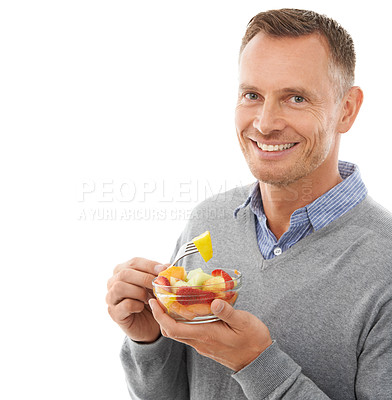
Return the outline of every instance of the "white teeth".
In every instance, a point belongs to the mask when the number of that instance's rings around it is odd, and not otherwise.
[[[275,151],[282,151],[290,148],[294,146],[295,144],[296,143],[287,144],[273,145],[261,144],[258,142],[257,141],[257,146],[264,151],[272,152]]]

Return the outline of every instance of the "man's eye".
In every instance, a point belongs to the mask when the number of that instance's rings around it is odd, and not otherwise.
[[[298,104],[305,102],[305,98],[304,98],[301,96],[292,96],[290,100],[295,103]]]
[[[249,100],[256,100],[258,99],[258,95],[254,93],[246,93],[244,97]]]

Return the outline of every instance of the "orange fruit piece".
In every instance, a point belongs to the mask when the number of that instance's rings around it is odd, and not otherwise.
[[[172,311],[173,312],[182,317],[188,320],[193,320],[197,315],[193,312],[189,310],[188,309],[186,306],[182,305],[176,301],[177,302],[172,303],[169,309],[169,315]]]
[[[206,316],[211,314],[211,305],[209,304],[203,303],[205,304],[194,304],[187,306],[188,311],[189,311],[198,315],[199,316]]]
[[[163,276],[169,279],[169,282],[171,277],[176,278],[181,280],[185,280],[187,275],[184,267],[174,266],[172,266],[163,271],[158,274],[158,276]]]
[[[231,305],[235,305],[234,304],[238,296],[238,294],[236,291],[231,297],[231,298],[226,301]]]

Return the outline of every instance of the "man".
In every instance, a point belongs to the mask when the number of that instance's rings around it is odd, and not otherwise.
[[[108,286],[109,313],[127,334],[121,356],[131,396],[143,399],[345,399],[392,399],[392,245],[392,217],[369,197],[355,165],[338,161],[339,139],[355,122],[363,97],[362,91],[354,83],[355,54],[351,36],[333,20],[309,11],[286,9],[260,13],[250,21],[241,46],[238,103],[236,109],[236,129],[241,149],[257,182],[245,190],[234,190],[207,200],[198,206],[178,242],[177,247],[204,231],[210,230],[214,248],[213,266],[240,269],[244,276],[244,284],[235,309],[221,300],[213,300],[212,311],[222,320],[211,324],[190,325],[178,323],[165,314],[151,294],[151,281],[165,266],[139,257],[116,267]],[[200,260],[192,256],[184,259],[185,268],[198,268]],[[202,215],[215,215],[209,211],[219,211],[220,219],[206,219]]]

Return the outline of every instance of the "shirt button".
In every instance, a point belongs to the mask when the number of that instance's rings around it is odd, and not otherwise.
[[[273,252],[275,252],[273,253],[277,256],[281,254],[282,254],[282,249],[280,247],[276,247]]]

